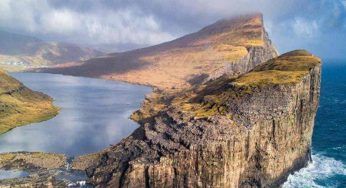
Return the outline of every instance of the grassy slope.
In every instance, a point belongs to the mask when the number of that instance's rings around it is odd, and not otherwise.
[[[58,113],[58,109],[53,104],[52,99],[48,96],[42,93],[33,91],[26,87],[15,79],[9,76],[4,72],[0,70],[0,134],[4,133],[16,127],[24,125],[31,123],[43,121],[49,119],[53,117]]]
[[[297,50],[282,55],[267,62],[257,67],[251,72],[240,77],[235,80],[234,83],[240,86],[242,85],[251,86],[259,86],[269,84],[293,84],[301,80],[301,78],[307,74],[309,70],[315,66],[320,63],[320,59],[303,50]]]

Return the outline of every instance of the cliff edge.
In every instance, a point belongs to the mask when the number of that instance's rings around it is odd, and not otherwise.
[[[310,159],[310,148],[315,116],[319,100],[321,64],[320,59],[303,50],[298,50],[281,55],[257,66],[251,71],[236,77],[225,75],[207,82],[192,89],[171,95],[160,93],[145,102],[143,108],[132,116],[142,125],[133,134],[116,145],[108,148],[103,151],[93,160],[87,169],[90,183],[98,187],[251,187],[269,187],[278,186],[284,182],[289,174],[307,165]]]

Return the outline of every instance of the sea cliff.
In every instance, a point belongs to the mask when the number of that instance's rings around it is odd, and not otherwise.
[[[123,140],[118,144],[104,150],[100,155],[87,169],[90,183],[98,187],[110,186],[115,187],[269,187],[278,186],[283,183],[290,173],[305,166],[310,161],[310,148],[315,116],[318,105],[320,85],[320,59],[302,50],[287,53],[257,66],[251,71],[236,77],[225,75],[207,82],[191,90],[164,97],[162,93],[157,95],[160,101],[148,100],[144,106],[161,106],[158,110],[149,112],[144,108],[136,114],[136,120],[142,125],[131,136]]]

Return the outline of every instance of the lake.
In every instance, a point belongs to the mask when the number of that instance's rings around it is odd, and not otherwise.
[[[16,178],[25,177],[29,175],[30,174],[24,171],[18,170],[1,170],[0,168],[0,180],[7,179]]]
[[[76,156],[96,152],[101,150],[107,147],[111,144],[115,144],[132,133],[139,125],[135,122],[129,119],[130,114],[138,109],[146,94],[151,93],[151,88],[147,87],[120,82],[97,79],[40,73],[15,73],[11,75],[19,80],[31,89],[42,92],[49,95],[54,99],[54,103],[62,109],[59,114],[53,119],[46,121],[16,128],[0,136],[0,153],[6,152],[25,151],[36,151],[60,153],[70,156]]]

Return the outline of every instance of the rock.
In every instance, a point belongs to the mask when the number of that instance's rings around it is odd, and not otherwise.
[[[10,153],[1,153],[0,156],[0,169],[11,169],[33,171],[45,169],[53,169],[64,168],[68,164],[66,163],[67,157],[62,154],[45,153],[41,152],[12,152]]]
[[[6,153],[0,154],[0,170],[20,170],[28,174],[27,176],[8,179],[0,180],[0,187],[68,187],[69,185],[72,187],[79,187],[79,185],[83,185],[85,188],[90,186],[85,184],[85,178],[86,180],[85,172],[75,168],[71,169],[68,168],[68,161],[66,156],[61,154],[46,153],[40,152],[14,152],[10,153]]]

